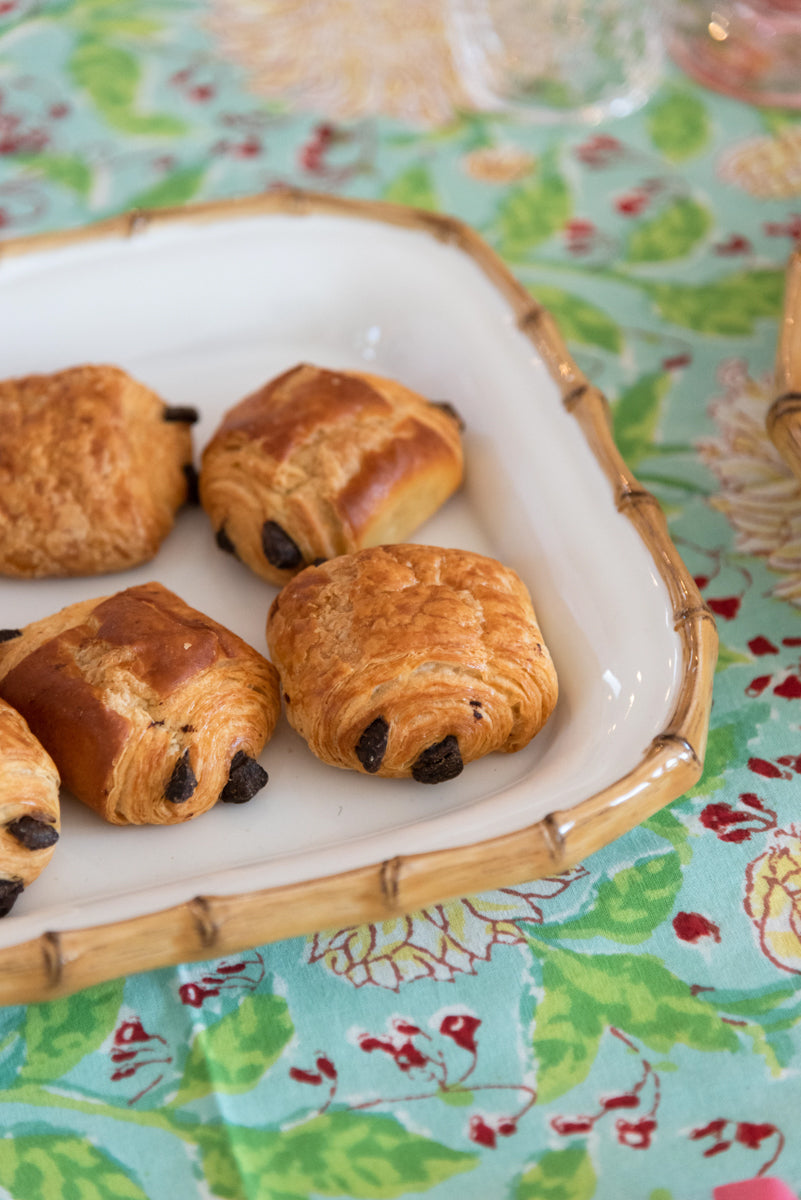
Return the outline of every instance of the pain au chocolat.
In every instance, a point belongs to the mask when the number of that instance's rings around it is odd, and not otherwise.
[[[41,744],[33,735],[23,717],[10,705],[0,699],[0,917],[7,915],[20,895],[43,871],[52,857],[60,833],[60,807],[59,776],[56,766]]]
[[[459,775],[464,764],[494,751],[520,751],[544,725],[557,702],[557,676],[526,587],[516,573],[495,560],[471,552],[420,545],[393,544],[346,555],[303,570],[276,596],[268,615],[267,638],[272,660],[278,668],[289,722],[324,763],[365,773],[438,784]]]
[[[81,601],[17,631],[6,631],[0,646],[0,696],[19,710],[56,763],[64,785],[111,824],[174,824],[198,816],[218,802],[247,802],[268,780],[257,759],[273,731],[281,707],[277,674],[273,665],[235,634],[189,606],[159,583],[148,583],[103,598]]]
[[[356,371],[335,371],[301,363],[272,380],[230,410],[202,454],[199,487],[201,503],[209,515],[219,546],[233,553],[265,580],[281,586],[307,564],[365,547],[408,538],[461,484],[463,469],[460,419],[448,404],[430,402],[394,380]]]
[[[93,575],[126,569],[152,559],[173,526],[176,512],[192,493],[194,472],[190,426],[197,417],[193,408],[169,408],[157,394],[114,365],[82,365],[55,372],[0,381],[0,573],[22,578]]]

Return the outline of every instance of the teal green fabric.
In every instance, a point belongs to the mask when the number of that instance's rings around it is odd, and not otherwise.
[[[158,1200],[430,1197],[434,1200],[708,1200],[714,1187],[762,1173],[801,1191],[801,848],[797,827],[801,755],[801,488],[764,433],[786,260],[801,237],[801,120],[797,114],[756,109],[703,90],[671,68],[645,110],[596,129],[463,114],[433,129],[383,116],[341,120],[263,99],[208,25],[204,1],[15,0],[0,4],[0,237],[82,225],[131,208],[236,196],[287,184],[421,205],[470,221],[557,319],[578,362],[610,399],[616,440],[630,468],[663,505],[674,541],[718,620],[721,645],[705,775],[689,793],[563,876],[463,899],[375,927],[326,931],[233,956],[110,982],[61,1001],[0,1009],[0,1194],[18,1200]]]

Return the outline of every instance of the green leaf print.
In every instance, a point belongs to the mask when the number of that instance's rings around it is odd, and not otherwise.
[[[624,259],[630,263],[661,262],[684,257],[702,241],[712,226],[712,213],[697,201],[683,197],[673,201],[653,218],[636,227],[629,237]]]
[[[0,1138],[0,1184],[14,1200],[52,1200],[59,1198],[74,1200],[147,1200],[146,1194],[122,1167],[83,1138],[65,1134],[28,1135]]]
[[[84,37],[78,41],[69,63],[70,72],[77,86],[86,91],[109,125],[125,133],[149,135],[177,135],[184,131],[184,122],[165,114],[148,114],[137,111],[136,103],[140,80],[140,66],[136,56],[123,48],[98,38]]]
[[[703,773],[699,781],[684,794],[683,800],[707,796],[723,787],[725,782],[724,773],[732,762],[738,761],[743,748],[751,738],[756,736],[759,725],[770,718],[770,707],[765,704],[751,704],[728,714],[725,720],[709,729]]]
[[[596,1058],[602,1034],[612,1026],[664,1055],[678,1042],[705,1051],[737,1051],[739,1044],[736,1032],[655,957],[647,955],[582,955],[529,939],[534,953],[543,960],[542,982],[545,996],[536,1008],[533,1047],[538,1063],[538,1098],[543,1104],[564,1094],[587,1077]]]
[[[471,1105],[474,1101],[474,1093],[467,1089],[462,1087],[455,1087],[451,1088],[441,1088],[437,1094],[439,1099],[444,1103],[453,1107],[466,1107]]]
[[[581,1144],[546,1152],[536,1165],[528,1170],[521,1178],[514,1194],[514,1200],[590,1200],[595,1193],[597,1178],[585,1146]]]
[[[140,193],[129,201],[128,208],[154,208],[187,203],[199,190],[205,176],[205,167],[187,167],[176,170],[154,186]]]
[[[622,351],[623,338],[619,327],[604,310],[578,296],[549,285],[534,285],[530,289],[535,298],[551,313],[558,322],[562,335],[567,341],[596,346],[615,354]]]
[[[423,164],[415,164],[405,170],[390,183],[384,193],[384,199],[396,203],[429,210],[436,210],[440,207],[433,179],[427,166]]]
[[[701,153],[709,141],[710,125],[706,107],[700,98],[691,92],[682,88],[670,89],[663,99],[656,99],[649,109],[646,125],[654,146],[667,159],[677,163]]]
[[[84,199],[88,197],[92,183],[92,171],[83,159],[68,155],[58,155],[38,154],[29,156],[22,156],[20,160],[28,170],[43,176],[49,181],[69,189]]]
[[[532,178],[509,190],[498,211],[495,228],[489,231],[494,238],[498,252],[507,259],[518,261],[527,257],[534,248],[551,237],[564,226],[572,210],[572,199],[565,179],[559,171],[555,155],[547,154],[542,157],[539,171]]]
[[[649,830],[670,843],[674,848],[681,864],[686,865],[692,858],[692,850],[690,846],[688,829],[671,811],[666,807],[654,813],[642,823],[642,827]]]
[[[670,852],[622,870],[600,885],[593,906],[580,917],[566,922],[542,925],[537,935],[557,939],[603,937],[624,944],[635,944],[644,941],[671,913],[682,879],[678,855]]]
[[[662,402],[671,385],[671,376],[667,373],[653,373],[641,377],[612,404],[613,436],[618,449],[630,469],[636,469],[637,464],[652,452],[662,410]]]
[[[720,672],[733,665],[738,665],[754,661],[751,657],[733,649],[721,643],[719,645],[718,656],[716,666],[716,672]]]
[[[268,1131],[235,1125],[202,1127],[198,1132],[206,1180],[213,1194],[227,1200],[237,1200],[244,1195],[256,1200],[307,1200],[309,1196],[347,1196],[351,1200],[386,1200],[428,1190],[459,1173],[472,1169],[478,1161],[475,1155],[457,1151],[408,1130],[389,1116],[351,1112],[330,1112],[283,1131]]]
[[[24,1031],[27,1047],[27,1058],[19,1077],[19,1082],[46,1081],[62,1078],[84,1058],[99,1048],[113,1029],[122,1003],[124,983],[121,979],[97,986],[68,997],[27,1007]]]
[[[11,1022],[4,1021],[3,1036],[0,1042],[0,1095],[12,1085],[24,1061],[25,1055],[25,1044],[23,1034],[23,1027],[25,1012],[24,1008],[7,1010],[11,1016]]]
[[[160,19],[146,17],[141,10],[148,7],[147,0],[72,0],[67,17],[70,24],[78,27],[85,32],[107,35],[112,34],[145,37],[155,34],[163,27],[163,11]],[[161,5],[162,9],[169,6],[171,0],[166,0]]]
[[[198,1033],[191,1046],[179,1091],[173,1103],[179,1105],[214,1091],[220,1093],[239,1093],[251,1089],[278,1058],[292,1037],[294,1029],[285,999],[274,995],[255,994],[245,997],[236,1010],[229,1013],[216,1023]]]
[[[715,282],[695,285],[681,283],[637,282],[650,297],[662,319],[683,327],[692,329],[698,333],[735,337],[752,333],[758,320],[762,318],[776,318],[780,314],[784,292],[784,271],[771,269],[756,269],[736,272],[722,277]]]
[[[735,990],[715,990],[704,994],[704,999],[719,1012],[732,1019],[746,1022],[741,1031],[752,1040],[755,1052],[763,1056],[774,1075],[779,1075],[782,1069],[789,1066],[796,1053],[794,1041],[787,1036],[788,1031],[794,1028],[801,1019],[801,999],[796,988],[791,983],[774,989],[748,992]]]

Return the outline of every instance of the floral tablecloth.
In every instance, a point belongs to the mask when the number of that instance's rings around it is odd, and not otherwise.
[[[0,1010],[0,1195],[26,1200],[58,1196],[96,1200],[425,1196],[464,1200],[707,1200],[716,1186],[762,1174],[801,1190],[801,845],[796,824],[801,777],[801,489],[764,432],[786,260],[801,237],[801,121],[798,114],[755,109],[699,88],[670,66],[645,110],[594,129],[466,113],[436,4],[294,4],[289,0],[5,0],[0,1],[0,237],[81,225],[127,209],[254,193],[285,184],[435,208],[471,222],[559,321],[577,361],[611,399],[617,443],[633,472],[662,502],[674,540],[718,621],[721,643],[705,775],[687,795],[563,876],[466,898],[376,926],[321,932],[231,957],[113,981],[64,1000]],[[373,49],[369,75],[357,39]]]

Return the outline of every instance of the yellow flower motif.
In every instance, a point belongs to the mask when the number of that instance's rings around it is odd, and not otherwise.
[[[722,179],[739,187],[755,196],[773,199],[784,199],[801,194],[801,126],[794,126],[784,130],[775,136],[754,138],[738,146],[723,157],[719,165],[719,173]]]
[[[254,92],[302,110],[313,111],[339,120],[382,114],[430,126],[450,121],[469,102],[453,60],[446,28],[447,0],[336,0],[303,0],[212,0],[206,25],[220,44],[225,57],[244,67]]]
[[[468,176],[481,182],[496,184],[507,184],[523,179],[533,171],[536,165],[536,159],[531,153],[519,147],[509,145],[481,147],[466,154],[462,160],[462,166]]]
[[[321,962],[333,973],[347,979],[357,988],[368,984],[395,990],[403,983],[422,978],[451,982],[460,973],[475,974],[478,962],[489,961],[494,944],[518,944],[525,939],[520,923],[542,923],[544,919],[541,904],[560,895],[575,881],[587,875],[586,867],[579,865],[566,873],[515,888],[504,888],[484,895],[433,906],[412,915],[390,919],[375,925],[365,925],[320,933],[309,940],[307,954],[309,962]]]
[[[763,952],[774,964],[787,972],[801,974],[801,839],[795,834],[785,834],[762,856],[750,864],[746,878],[745,908],[754,923]]]
[[[783,577],[773,589],[774,596],[801,607],[801,485],[768,436],[765,421],[773,397],[768,380],[759,383],[750,378],[743,361],[736,360],[723,364],[719,374],[726,393],[711,402],[709,410],[719,432],[718,437],[701,440],[697,446],[700,456],[718,479],[720,490],[709,503],[725,515],[735,530],[737,548],[743,552],[763,557],[770,568]]]

